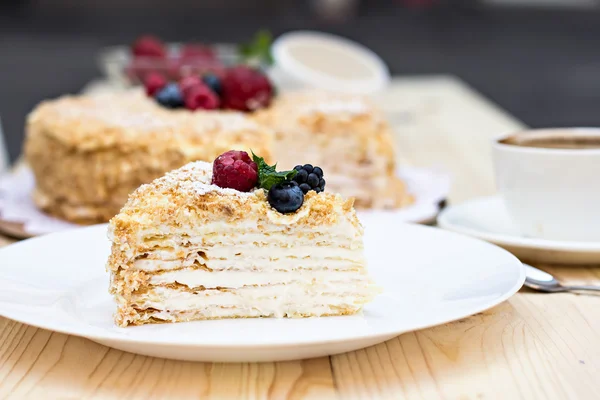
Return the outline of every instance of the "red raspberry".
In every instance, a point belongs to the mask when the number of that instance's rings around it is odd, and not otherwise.
[[[181,90],[184,94],[191,88],[198,85],[203,85],[203,81],[200,77],[195,75],[190,75],[192,76],[187,76],[183,78],[179,81],[179,86]]]
[[[214,50],[206,45],[200,44],[187,44],[182,47],[179,53],[179,57],[186,60],[193,59],[216,60],[216,56]]]
[[[138,38],[132,45],[132,52],[135,57],[145,57],[162,58],[166,57],[167,52],[164,45],[160,39],[150,35],[146,35]]]
[[[220,102],[218,97],[209,87],[202,83],[201,83],[194,86],[188,87],[184,94],[184,100],[186,108],[190,110],[203,109],[210,110],[219,108]]]
[[[188,74],[183,74],[183,64],[181,59],[174,57],[176,58],[168,58],[165,63],[165,71],[167,76],[172,80],[177,81],[181,79]]]
[[[152,96],[161,89],[166,86],[167,82],[166,78],[162,74],[155,72],[149,72],[145,77],[144,81],[144,85],[146,92],[147,96]]]
[[[155,60],[159,59],[138,58],[134,58],[126,68],[126,72],[129,78],[134,82],[139,83],[143,83],[147,75],[152,72],[156,72],[160,70],[157,66]]]
[[[230,150],[216,158],[213,164],[213,174],[212,183],[223,188],[232,188],[244,192],[248,192],[258,184],[258,168],[256,163],[252,161],[247,153],[243,151]]]
[[[237,66],[227,70],[222,80],[222,100],[224,108],[233,109],[243,111],[251,111],[268,106],[273,96],[273,88],[270,82],[265,75],[256,70],[246,66]]]

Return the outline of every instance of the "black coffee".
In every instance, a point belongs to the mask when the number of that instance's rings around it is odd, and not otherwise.
[[[508,137],[499,141],[498,143],[527,147],[558,149],[600,149],[600,134],[596,135],[587,135],[574,132],[564,133],[548,131],[546,133],[536,132],[517,134]]]

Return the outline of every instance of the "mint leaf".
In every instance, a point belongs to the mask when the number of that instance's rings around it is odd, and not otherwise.
[[[276,164],[272,166],[268,165],[262,157],[258,156],[252,152],[253,161],[257,164],[258,168],[258,183],[259,187],[268,190],[274,185],[281,183],[285,181],[293,179],[297,173],[297,170],[283,171],[276,172]]]
[[[267,30],[261,30],[256,33],[251,42],[242,44],[239,45],[238,50],[243,60],[249,64],[262,64],[271,65],[273,61],[271,54],[272,34]]]
[[[260,187],[264,188],[264,189],[268,190],[275,185],[291,179],[296,175],[297,171],[293,170],[289,171],[285,171],[265,174],[262,178],[259,177],[259,181]]]
[[[275,172],[276,170],[276,164],[273,166],[269,166],[266,162],[263,157],[257,156],[252,150],[252,156],[253,160],[257,165],[259,173],[260,175],[261,171],[268,172]]]

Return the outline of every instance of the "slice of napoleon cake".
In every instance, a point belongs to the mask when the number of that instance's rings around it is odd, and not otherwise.
[[[290,171],[278,172],[261,158],[241,151],[230,151],[218,157],[213,163],[193,162],[137,189],[120,212],[110,221],[109,234],[113,246],[107,267],[111,273],[110,291],[118,304],[114,322],[120,326],[225,318],[270,317],[301,317],[355,314],[380,291],[367,274],[363,248],[363,230],[353,207],[353,200],[326,192],[322,168],[302,164]]]

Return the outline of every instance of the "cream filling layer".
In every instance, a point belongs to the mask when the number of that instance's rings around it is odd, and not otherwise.
[[[260,269],[266,271],[287,270],[299,268],[322,268],[326,267],[330,269],[354,269],[365,264],[364,256],[361,250],[329,249],[315,250],[313,247],[313,253],[308,249],[304,251],[295,251],[291,249],[282,250],[274,249],[263,251],[256,249],[245,251],[238,249],[219,249],[216,255],[209,249],[200,256],[196,250],[182,259],[177,259],[173,253],[160,252],[166,260],[148,258],[135,260],[132,264],[133,269],[142,270],[148,272],[165,271],[191,266],[195,264],[203,265],[213,270],[226,270],[230,269],[243,270],[253,270]]]
[[[164,311],[186,311],[203,309],[217,306],[259,310],[262,315],[272,315],[281,317],[302,307],[311,309],[315,306],[335,306],[342,307],[347,306],[354,307],[362,305],[371,299],[376,292],[363,285],[340,284],[335,293],[329,293],[318,291],[313,291],[305,285],[292,284],[290,285],[278,285],[263,287],[250,287],[224,292],[216,290],[206,290],[194,293],[163,287],[156,287],[146,294],[135,297],[131,302],[135,307],[143,309],[151,308]]]
[[[361,235],[349,235],[347,231],[336,234],[332,234],[326,230],[313,230],[287,231],[283,230],[271,231],[264,231],[256,227],[249,229],[233,229],[230,225],[217,232],[190,232],[186,230],[174,232],[168,235],[153,234],[149,233],[141,238],[144,244],[150,246],[158,245],[179,246],[185,243],[186,246],[193,245],[206,245],[222,243],[235,244],[246,243],[275,244],[285,247],[286,244],[293,243],[298,241],[306,243],[316,243],[320,242],[330,244],[360,242]]]
[[[177,260],[188,255],[201,252],[205,254],[206,258],[216,258],[229,259],[236,256],[240,256],[244,257],[249,256],[268,259],[278,259],[284,257],[291,257],[300,258],[309,257],[335,259],[353,259],[363,251],[362,247],[352,249],[341,247],[338,245],[319,246],[314,244],[307,244],[299,243],[285,247],[272,245],[258,246],[251,243],[247,244],[243,243],[237,243],[235,244],[218,244],[210,246],[196,246],[185,248],[180,250],[173,248],[156,248],[146,253],[143,259],[173,260]]]
[[[186,320],[186,313],[191,318],[221,318],[244,317],[257,317],[274,316],[278,317],[291,316],[320,316],[334,314],[339,314],[341,310],[325,305],[296,305],[293,310],[279,309],[278,311],[284,315],[275,315],[275,313],[266,314],[258,308],[246,308],[242,309],[237,307],[227,308],[216,306],[212,306],[206,307],[201,310],[181,313],[177,311],[160,311],[148,312],[144,314],[145,319],[152,317],[168,321],[177,321]],[[349,310],[344,311],[356,312],[361,306],[348,306]]]
[[[124,246],[120,249],[126,253],[128,259],[133,259],[142,254],[163,248],[167,248],[175,253],[179,259],[181,253],[187,254],[191,248],[209,248],[228,247],[222,252],[246,246],[250,248],[270,248],[275,247],[288,248],[305,247],[309,249],[320,247],[328,248],[335,247],[343,247],[351,249],[362,248],[362,228],[353,225],[346,214],[338,215],[337,224],[319,226],[318,230],[305,224],[280,225],[263,221],[259,224],[258,220],[250,220],[233,223],[222,221],[205,223],[190,227],[177,227],[166,225],[159,225],[152,228],[141,230],[137,236],[137,243],[131,243],[132,247]],[[113,239],[111,229],[108,236]]]
[[[308,270],[263,272],[259,271],[254,272],[246,271],[209,271],[194,269],[181,270],[152,275],[149,282],[152,285],[162,285],[176,282],[192,288],[203,286],[207,288],[223,287],[228,288],[238,288],[253,285],[268,285],[298,283],[309,285],[319,283],[327,292],[336,290],[340,284],[351,282],[355,284],[366,284],[370,282],[367,275],[356,271]]]

